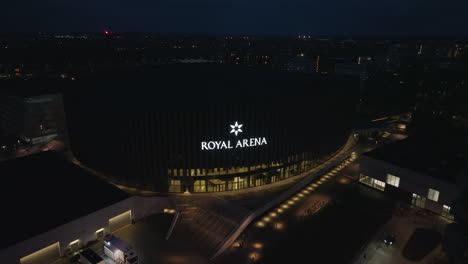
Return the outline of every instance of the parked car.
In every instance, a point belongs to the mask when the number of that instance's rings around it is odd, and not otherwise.
[[[387,245],[393,245],[395,242],[395,237],[392,235],[389,234],[385,236],[384,239],[384,243]]]

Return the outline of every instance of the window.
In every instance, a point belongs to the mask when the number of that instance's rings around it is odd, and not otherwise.
[[[271,178],[271,183],[273,183],[277,181],[277,176],[271,176],[270,180]]]
[[[248,182],[248,178],[246,177],[234,177],[233,181],[233,185],[232,189],[234,190],[247,188],[248,186],[247,187]]]
[[[413,193],[412,198],[412,205],[423,208],[425,208],[425,206],[426,198],[419,195]]]
[[[454,217],[450,212],[451,207],[446,205],[443,205],[442,211],[441,215],[449,219],[453,220],[454,218]]]
[[[359,181],[364,184],[371,186],[373,186],[373,178],[367,176],[363,174],[360,174]]]
[[[389,174],[387,174],[387,184],[389,184],[396,187],[399,187],[400,178],[396,176]]]
[[[362,183],[377,189],[383,191],[385,190],[385,183],[376,179],[370,177],[362,174],[360,174],[360,176],[359,181]]]
[[[384,191],[385,187],[385,183],[381,181],[374,179],[374,187],[382,191]]]
[[[182,192],[181,187],[182,187],[181,185],[181,181],[179,180],[169,180],[169,187],[168,192]]]
[[[194,192],[206,192],[206,180],[197,180],[195,181],[194,182]]]
[[[265,184],[265,178],[258,178],[260,179],[255,179],[255,186],[260,186]]]
[[[428,192],[428,199],[433,201],[437,202],[439,197],[439,191],[435,190],[430,188]]]

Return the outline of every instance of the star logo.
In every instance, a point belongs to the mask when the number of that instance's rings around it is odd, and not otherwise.
[[[237,120],[234,125],[230,125],[230,127],[233,129],[229,132],[231,133],[235,133],[235,137],[236,135],[237,137],[238,133],[243,132],[241,128],[242,128],[243,124],[238,124]]]

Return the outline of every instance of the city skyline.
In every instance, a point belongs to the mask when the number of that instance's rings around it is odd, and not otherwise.
[[[5,189],[0,196],[5,205],[2,226],[17,232],[7,232],[0,241],[0,259],[7,264],[160,264],[264,264],[313,262],[335,264],[468,263],[468,50],[467,17],[463,13],[468,4],[451,1],[353,1],[333,0],[313,3],[302,0],[267,2],[201,0],[195,3],[185,0],[69,2],[27,0],[21,4],[5,3],[0,12],[0,171]]]

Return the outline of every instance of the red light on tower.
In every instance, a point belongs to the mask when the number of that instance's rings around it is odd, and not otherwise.
[[[109,35],[111,33],[109,31],[105,30],[104,33],[105,35]]]

